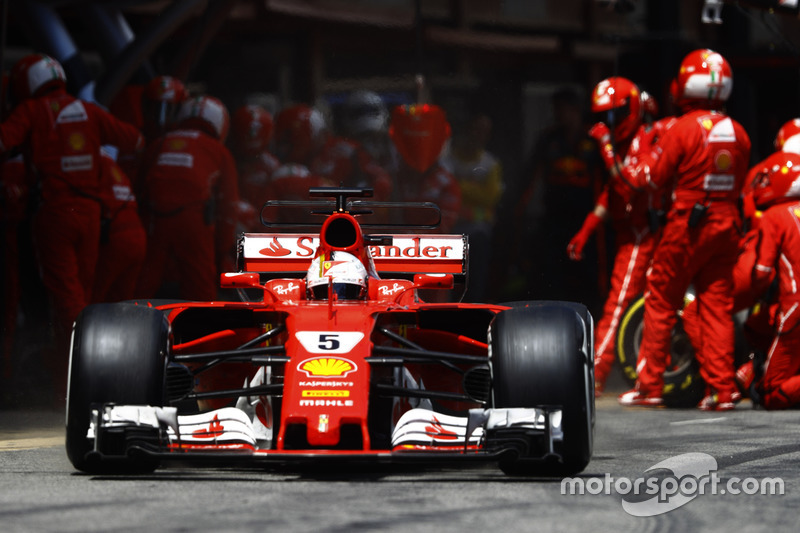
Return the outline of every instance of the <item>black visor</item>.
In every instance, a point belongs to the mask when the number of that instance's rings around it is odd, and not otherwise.
[[[622,105],[609,110],[593,113],[594,122],[602,122],[612,129],[622,123],[630,114],[630,109],[626,102]]]

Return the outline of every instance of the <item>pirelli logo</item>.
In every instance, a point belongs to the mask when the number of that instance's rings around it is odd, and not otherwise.
[[[304,390],[300,393],[302,397],[307,398],[314,397],[312,398],[327,397],[341,398],[350,396],[350,391],[346,390]]]

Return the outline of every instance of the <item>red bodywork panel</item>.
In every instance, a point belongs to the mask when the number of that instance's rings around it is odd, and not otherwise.
[[[452,332],[418,327],[416,313],[423,309],[483,309],[496,313],[506,307],[472,304],[420,302],[416,289],[452,288],[452,275],[466,274],[467,244],[462,235],[393,235],[391,244],[367,245],[355,218],[346,213],[336,213],[327,218],[319,234],[244,234],[240,249],[241,273],[222,274],[222,284],[229,288],[263,289],[263,302],[178,303],[159,307],[167,312],[177,338],[172,349],[175,354],[194,354],[238,349],[280,323],[284,328],[279,334],[247,348],[283,345],[288,361],[272,373],[274,382],[283,383],[279,421],[272,421],[272,412],[258,413],[265,426],[278,429],[273,438],[272,453],[306,453],[310,450],[352,454],[353,449],[330,451],[341,443],[343,427],[356,428],[361,437],[360,453],[374,453],[369,425],[373,366],[365,359],[373,356],[374,333],[379,316],[383,328],[425,350],[482,356],[488,353],[487,343]],[[279,273],[304,274],[315,256],[333,251],[346,251],[363,260],[369,273],[367,301],[308,301],[303,277],[268,279],[263,284],[252,273],[270,278]],[[194,391],[201,393],[239,388],[255,374],[254,366],[225,362],[196,374]],[[441,365],[407,364],[408,379],[438,390],[457,391],[463,386],[458,372],[443,372]],[[220,321],[228,312],[247,311],[249,324],[232,324],[214,329],[217,314],[205,327],[210,330],[201,335],[194,331],[184,339],[183,329],[194,329],[198,309],[219,311]],[[218,409],[230,404],[230,398],[208,398],[200,401],[201,410]],[[441,403],[448,409],[461,410],[477,407],[478,403],[444,399]],[[411,403],[404,398],[386,412],[395,422]],[[381,279],[378,272],[418,273],[414,281],[403,279]],[[297,449],[297,429],[304,431],[304,450]],[[397,341],[382,337],[382,346],[398,346]],[[207,363],[189,363],[193,372]],[[293,432],[293,445],[287,448],[288,432]],[[188,317],[179,325],[182,315]]]
[[[373,355],[372,333],[378,316],[385,317],[394,312],[406,317],[421,309],[489,309],[497,313],[506,307],[471,304],[440,304],[412,303],[414,290],[407,290],[403,295],[398,291],[385,299],[334,303],[295,299],[297,291],[272,292],[283,299],[270,303],[189,303],[160,306],[163,310],[174,309],[168,315],[173,321],[183,313],[199,308],[245,309],[260,312],[277,313],[285,318],[286,332],[267,343],[283,343],[289,360],[283,367],[283,394],[281,404],[279,431],[275,437],[274,452],[299,453],[309,451],[283,448],[289,426],[303,426],[309,449],[319,451],[336,447],[340,440],[340,430],[344,424],[361,428],[362,452],[381,451],[372,447],[368,425],[370,400],[371,366],[365,359]],[[427,349],[475,355],[487,355],[487,343],[449,332],[419,329],[412,326],[398,328],[400,334],[410,341]],[[264,328],[245,328],[223,329],[197,339],[173,345],[173,353],[199,353],[233,349],[264,332]],[[196,379],[195,391],[202,392],[240,387],[255,372],[251,366],[223,363]],[[442,371],[438,366],[409,364],[408,369],[415,378],[436,390],[458,390],[461,384],[457,374]],[[442,405],[449,409],[462,410],[477,407],[476,403],[443,401]],[[380,280],[380,286],[411,288],[412,283],[405,280]],[[231,400],[213,399],[202,402],[205,409],[217,409],[229,404]],[[272,280],[280,284],[302,285],[302,280]],[[352,449],[329,452],[352,454]],[[412,305],[399,305],[396,298]],[[403,409],[392,414],[397,419]]]

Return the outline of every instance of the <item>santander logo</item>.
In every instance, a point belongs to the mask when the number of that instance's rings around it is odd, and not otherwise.
[[[260,250],[260,253],[266,256],[271,257],[283,257],[291,254],[292,252],[288,249],[282,246],[277,237],[273,237],[272,243],[266,248]]]
[[[411,261],[458,260],[464,258],[464,248],[463,237],[459,235],[404,235],[395,237],[392,245],[375,245],[369,246],[370,253],[375,260]],[[302,234],[262,235],[245,238],[245,257],[256,258],[285,258],[289,259],[312,258],[319,243],[318,237]]]

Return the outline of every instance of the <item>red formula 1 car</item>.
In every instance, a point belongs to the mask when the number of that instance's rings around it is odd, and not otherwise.
[[[314,232],[244,234],[239,241],[239,272],[221,275],[222,286],[247,296],[236,302],[128,302],[87,306],[75,323],[71,350],[66,445],[69,458],[77,469],[88,472],[121,473],[153,471],[164,460],[272,462],[369,460],[378,462],[475,460],[496,461],[507,474],[569,475],[583,470],[591,459],[594,431],[593,320],[583,304],[549,301],[493,305],[443,302],[441,296],[467,275],[468,243],[464,236],[423,232],[428,225],[397,227],[395,216],[438,207],[432,204],[391,204],[351,198],[370,197],[370,190],[321,187],[311,190],[309,202],[267,202],[261,218],[270,228],[308,228],[307,224],[264,221],[264,212],[322,214]],[[396,229],[392,234],[364,234],[376,227]]]

